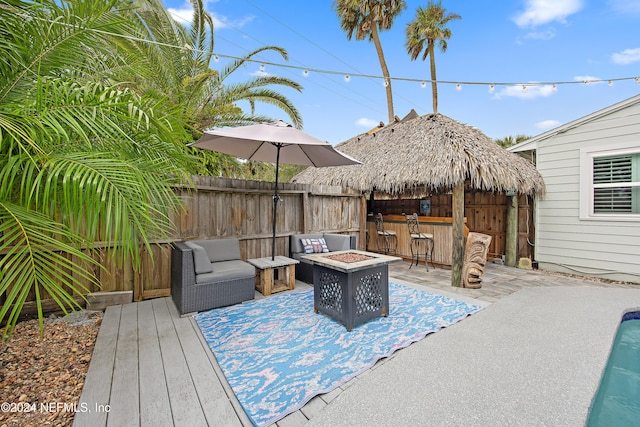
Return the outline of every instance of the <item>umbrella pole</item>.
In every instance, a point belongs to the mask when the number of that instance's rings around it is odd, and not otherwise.
[[[282,144],[275,144],[277,148],[276,164],[275,177],[275,186],[273,198],[273,213],[272,218],[273,222],[272,229],[272,261],[276,260],[275,259],[275,250],[276,228],[276,224],[277,204],[279,200],[278,189],[278,181],[279,161],[280,151]]]

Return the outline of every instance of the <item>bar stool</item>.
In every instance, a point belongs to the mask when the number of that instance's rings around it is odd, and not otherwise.
[[[397,236],[395,231],[384,230],[384,223],[383,218],[381,213],[378,213],[375,218],[375,222],[377,233],[377,238],[378,250],[382,249],[380,243],[382,238],[385,254],[393,253],[394,254],[396,253],[397,245]],[[391,240],[394,244],[393,248],[390,247],[390,242]]]
[[[416,267],[421,258],[424,259],[426,268],[428,271],[428,261],[431,261],[434,268],[433,259],[434,242],[432,234],[420,232],[417,212],[410,215],[406,215],[406,217],[409,233],[411,239],[410,244],[411,253],[412,257],[410,267],[411,268],[413,264],[414,256]],[[424,247],[424,255],[420,254],[420,247],[423,243]]]

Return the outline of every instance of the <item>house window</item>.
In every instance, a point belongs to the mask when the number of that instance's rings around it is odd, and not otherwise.
[[[593,156],[593,214],[640,214],[640,153],[608,156]]]

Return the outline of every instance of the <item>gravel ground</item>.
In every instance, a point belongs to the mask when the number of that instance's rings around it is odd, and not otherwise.
[[[102,312],[81,311],[64,318],[49,317],[45,322],[44,336],[41,338],[37,319],[18,323],[10,340],[0,343],[0,427],[23,426],[68,426],[72,425],[75,412],[83,409],[78,404],[91,357],[102,318]]]

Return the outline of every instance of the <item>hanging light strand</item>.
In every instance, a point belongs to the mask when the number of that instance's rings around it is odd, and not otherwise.
[[[346,73],[343,71],[313,68],[302,66],[265,61],[261,59],[254,59],[231,55],[227,55],[214,52],[212,58],[217,63],[221,57],[233,60],[240,60],[249,63],[259,63],[262,71],[266,65],[275,67],[293,69],[302,71],[305,76],[311,72],[330,75],[339,75],[344,76],[345,81],[350,81],[351,77],[357,77],[377,79],[386,79],[389,84],[392,81],[396,81],[419,82],[423,88],[426,83],[450,84],[460,88],[464,85],[484,85],[494,89],[497,86],[538,86],[553,85],[553,90],[557,91],[557,85],[585,84],[585,81],[567,81],[529,82],[516,82],[458,81],[421,79],[402,77],[384,77],[379,75],[360,73]],[[179,46],[129,35],[120,34],[93,28],[91,31],[98,33],[131,40],[189,51],[196,53],[210,53],[207,51],[196,49],[189,46]],[[612,87],[613,82],[620,81],[633,80],[640,85],[640,76],[598,79],[589,80],[589,83],[606,83]],[[25,14],[25,18],[33,18],[65,26],[73,26],[70,24],[57,22],[39,17],[33,17]]]
[[[347,73],[343,71],[315,68],[259,60],[248,59],[230,55],[216,54],[219,58],[225,58],[233,60],[238,60],[242,59],[246,62],[254,62],[275,67],[294,69],[303,71],[306,76],[313,71],[313,73],[343,76],[347,82],[354,78],[369,78],[382,80],[384,86],[393,81],[415,82],[424,87],[431,83],[453,85],[459,90],[465,85],[479,85],[488,86],[490,91],[493,92],[497,86],[514,86],[522,88],[524,93],[528,87],[551,86],[555,89],[560,85],[590,85],[596,83],[605,83],[609,86],[613,86],[613,82],[622,81],[633,81],[640,83],[640,76],[610,78],[568,81],[556,81],[522,82],[516,81],[508,82],[486,81],[434,80],[419,78],[397,77],[390,76],[389,78],[380,75],[360,73]]]

